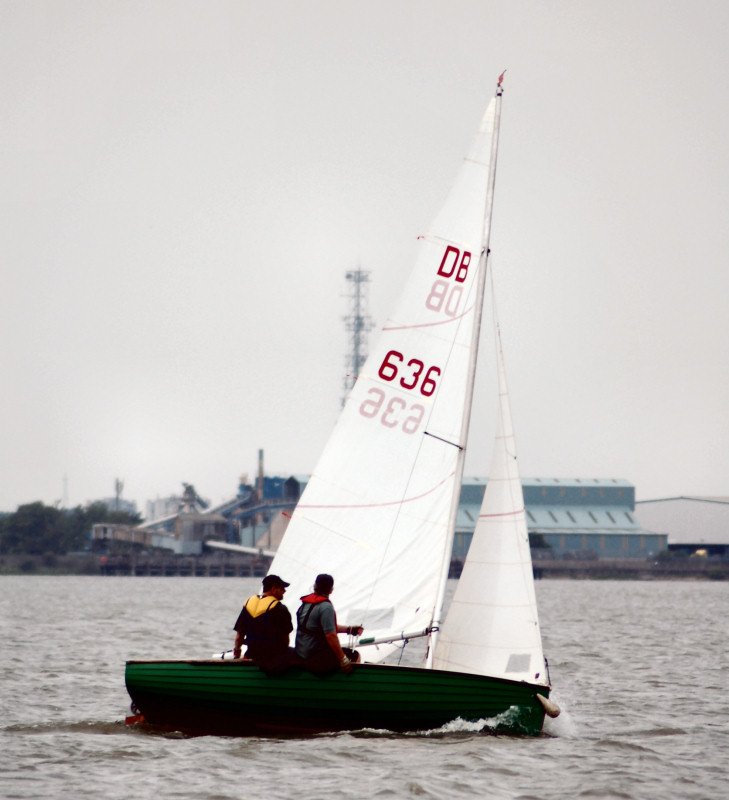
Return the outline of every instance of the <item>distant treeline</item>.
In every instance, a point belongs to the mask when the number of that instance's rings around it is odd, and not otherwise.
[[[137,514],[110,510],[105,503],[97,502],[71,509],[60,509],[54,506],[46,506],[41,501],[19,506],[15,512],[0,517],[0,555],[26,554],[31,555],[62,555],[87,548],[89,543],[92,525],[103,522],[127,524],[139,524],[142,518]]]

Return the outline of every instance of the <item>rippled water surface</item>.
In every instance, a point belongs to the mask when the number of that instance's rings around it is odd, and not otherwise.
[[[131,658],[204,657],[232,645],[231,629],[243,600],[260,586],[250,579],[41,577],[0,577],[0,795],[4,798],[200,798],[256,798],[310,800],[329,798],[670,798],[724,798],[728,795],[729,695],[723,685],[729,663],[726,624],[728,583],[541,581],[536,585],[555,698],[564,709],[561,718],[547,722],[542,737],[525,739],[489,735],[475,726],[453,725],[447,730],[408,735],[362,732],[292,739],[197,737],[152,733],[123,725],[130,704],[123,681],[124,662]]]

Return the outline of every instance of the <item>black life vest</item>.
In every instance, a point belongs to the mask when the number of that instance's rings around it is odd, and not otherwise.
[[[273,612],[279,604],[279,600],[271,596],[262,596],[254,595],[247,600],[244,609],[244,623],[245,637],[249,655],[254,658],[267,654],[271,651],[285,649],[288,643],[288,632],[281,629],[281,620],[276,620],[277,614]]]

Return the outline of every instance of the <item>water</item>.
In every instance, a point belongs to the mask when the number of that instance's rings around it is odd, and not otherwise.
[[[123,684],[124,661],[130,658],[203,657],[232,645],[231,628],[243,600],[260,585],[253,579],[41,577],[0,577],[0,796],[4,798],[153,798],[322,800],[326,798],[511,798],[557,800],[568,798],[725,798],[727,790],[725,765],[729,750],[729,696],[723,684],[728,672],[725,612],[729,587],[726,583],[542,581],[537,584],[543,633],[561,718],[546,722],[544,735],[534,739],[491,736],[460,723],[451,730],[410,735],[364,732],[293,739],[198,737],[150,733],[123,725],[130,703]]]

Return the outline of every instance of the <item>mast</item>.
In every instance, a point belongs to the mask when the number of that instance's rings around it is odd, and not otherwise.
[[[487,272],[496,169],[504,72],[499,76],[495,97],[495,106],[485,210],[481,252],[479,262],[478,284],[475,305],[467,389],[465,395],[465,409],[463,417],[460,440],[461,444],[454,481],[456,488],[452,496],[448,533],[438,594],[434,611],[432,630],[426,656],[425,668],[432,668],[433,659],[442,618],[442,613],[449,570],[462,483],[471,414],[480,336],[483,305]]]
[[[344,318],[346,330],[352,334],[351,341],[351,349],[347,355],[346,362],[346,371],[343,388],[344,388],[341,404],[343,408],[348,396],[367,358],[367,348],[366,335],[373,329],[373,322],[367,311],[367,285],[370,281],[370,272],[359,267],[346,272],[346,280],[352,284],[351,293],[346,296],[351,300],[350,312]]]

